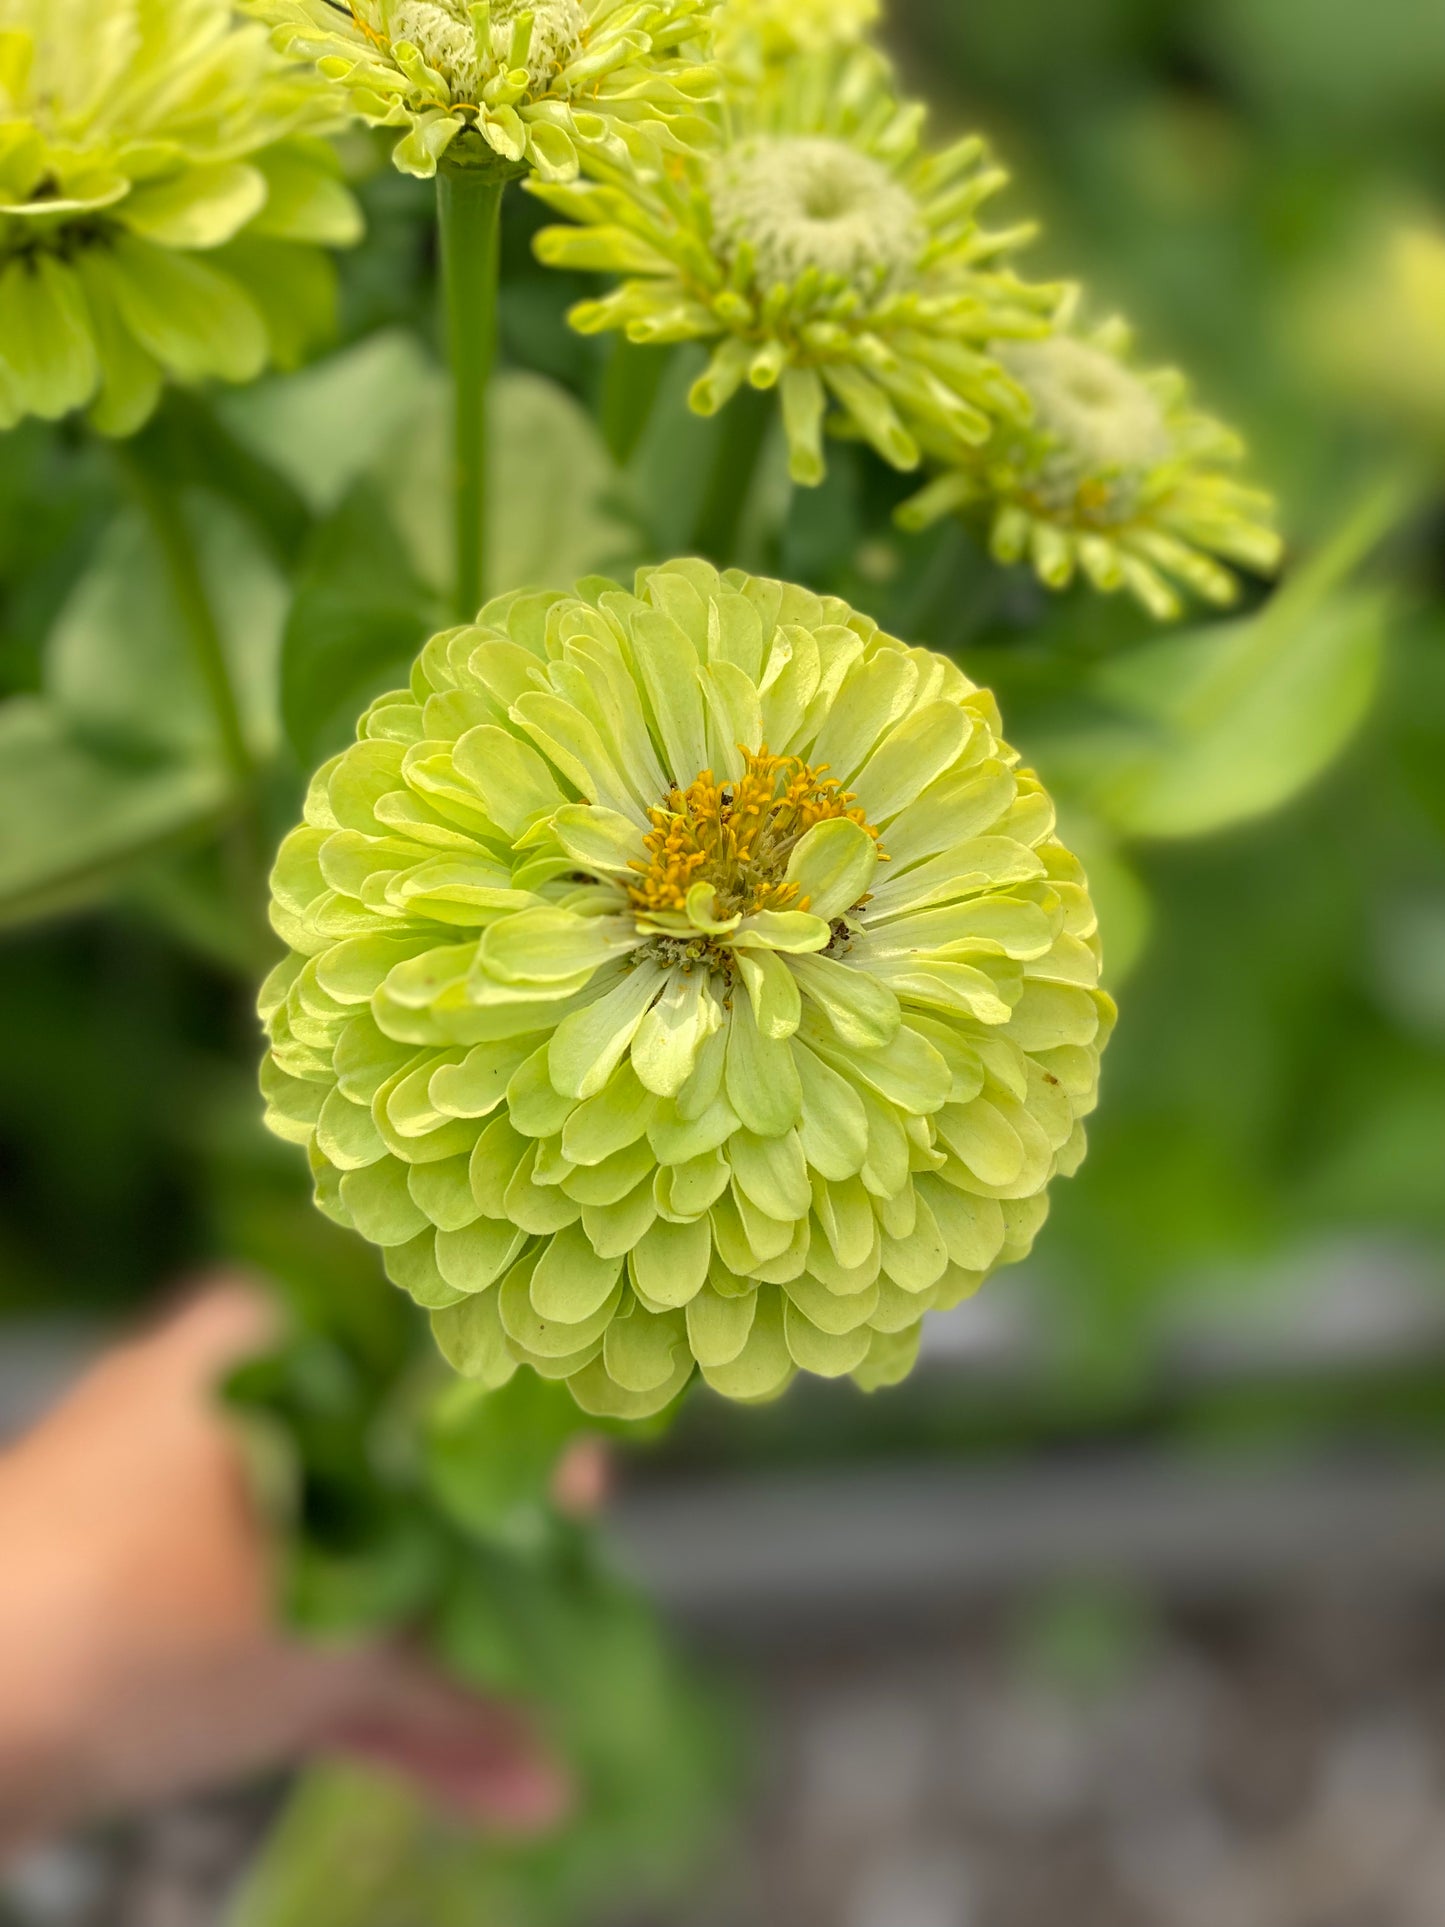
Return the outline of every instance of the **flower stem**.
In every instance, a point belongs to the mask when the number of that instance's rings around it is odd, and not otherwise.
[[[238,796],[248,796],[254,787],[255,766],[246,738],[239,705],[217,620],[199,564],[180,498],[134,441],[117,444],[118,457],[158,548],[177,613],[212,710],[219,748]]]
[[[501,206],[508,175],[489,168],[458,165],[442,168],[438,176],[438,206],[447,337],[454,389],[453,495],[456,551],[455,614],[461,622],[471,622],[484,601],[486,590],[489,389],[497,352]]]
[[[636,345],[621,335],[614,343],[602,389],[600,414],[604,438],[618,466],[624,466],[632,458],[646,431],[663,381],[673,361],[669,348]]]
[[[773,397],[747,388],[728,404],[720,420],[720,437],[694,534],[696,552],[721,568],[732,567],[740,561],[735,548],[773,416]]]

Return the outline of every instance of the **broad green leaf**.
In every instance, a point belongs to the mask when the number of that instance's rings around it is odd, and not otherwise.
[[[137,752],[204,757],[217,745],[212,713],[159,548],[140,514],[127,510],[108,529],[58,617],[47,643],[45,689],[60,716],[84,739]],[[248,527],[231,508],[210,496],[187,495],[183,505],[210,600],[216,615],[251,748],[259,758],[269,757],[279,745],[276,689],[286,591],[282,579]]]
[[[97,900],[135,863],[218,820],[224,804],[225,782],[221,769],[199,762],[135,762],[107,756],[77,740],[53,705],[36,698],[18,698],[0,707],[0,924],[18,923]]]
[[[281,663],[281,708],[288,736],[302,762],[313,762],[340,748],[353,737],[356,718],[376,695],[404,683],[412,659],[440,614],[414,570],[378,490],[369,481],[357,484],[332,516],[317,527],[303,555],[295,598],[286,624]]]
[[[1164,639],[1104,666],[1096,681],[1100,695],[1139,725],[1138,731],[1064,749],[1084,799],[1105,822],[1129,835],[1164,838],[1204,835],[1279,809],[1309,785],[1333,761],[1365,717],[1377,687],[1390,606],[1380,594],[1351,586],[1350,577],[1403,509],[1395,489],[1383,489],[1363,507],[1320,554],[1260,612],[1242,620]]]

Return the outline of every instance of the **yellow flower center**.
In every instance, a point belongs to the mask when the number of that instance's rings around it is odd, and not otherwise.
[[[718,782],[711,770],[703,772],[685,791],[672,787],[664,805],[649,812],[653,827],[643,843],[647,856],[630,865],[640,878],[628,888],[633,906],[643,913],[684,911],[689,891],[699,882],[711,883],[716,895],[716,914],[723,918],[766,910],[807,909],[808,902],[785,874],[797,842],[818,823],[842,817],[857,822],[876,840],[878,834],[853,796],[827,775],[827,766],[812,767],[793,756],[774,756],[765,748],[744,752],[744,774],[735,781]]]

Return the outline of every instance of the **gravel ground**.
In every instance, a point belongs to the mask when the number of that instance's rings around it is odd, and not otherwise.
[[[1161,1609],[1078,1593],[969,1611],[946,1628],[885,1628],[822,1647],[791,1642],[748,1665],[766,1736],[764,1769],[752,1821],[711,1893],[687,1918],[645,1927],[1118,1927],[1438,1927],[1445,1918],[1445,1600],[1255,1599],[1221,1607]],[[222,1896],[258,1829],[256,1805],[222,1801],[166,1815],[140,1830],[71,1845],[31,1862],[10,1886],[6,1927],[216,1927]]]

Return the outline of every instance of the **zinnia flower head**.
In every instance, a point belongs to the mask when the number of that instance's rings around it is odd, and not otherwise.
[[[596,579],[569,595],[508,595],[424,648],[408,690],[381,698],[362,720],[357,743],[322,769],[274,871],[273,919],[291,949],[261,998],[272,1047],[262,1076],[274,1129],[309,1147],[322,1208],[384,1248],[389,1275],[432,1311],[440,1344],[460,1370],[498,1384],[521,1363],[567,1383],[588,1411],[635,1418],[665,1407],[698,1371],[721,1394],[750,1401],[777,1395],[799,1371],[883,1386],[907,1373],[928,1310],[953,1306],[1032,1245],[1054,1176],[1077,1167],[1114,1006],[1100,989],[1097,923],[1080,865],[1057,838],[1050,799],[1002,738],[995,703],[946,658],[899,642],[839,601],[688,560],[640,573],[634,594]]]
[[[869,442],[890,464],[908,471],[920,461],[920,441],[985,442],[999,419],[1027,415],[1027,399],[986,343],[1044,332],[1058,290],[1029,288],[999,264],[1028,232],[989,233],[977,221],[980,206],[1006,183],[976,138],[935,153],[921,144],[922,110],[899,103],[887,63],[868,48],[839,55],[800,57],[763,86],[733,83],[717,113],[718,145],[686,156],[658,155],[651,171],[591,164],[592,180],[562,187],[532,183],[533,191],[578,225],[545,229],[535,244],[544,263],[618,275],[615,291],[575,308],[570,319],[585,334],[618,328],[637,343],[714,342],[710,364],[693,389],[692,405],[702,415],[720,411],[744,385],[780,391],[794,480],[815,486],[825,475],[823,440],[826,421]]]
[[[597,145],[623,156],[635,128],[647,124],[665,140],[674,128],[688,129],[697,102],[713,91],[713,71],[700,57],[714,0],[422,0],[249,0],[253,10],[274,24],[279,46],[317,61],[323,74],[344,88],[352,111],[374,125],[405,129],[392,157],[402,171],[429,179],[441,159],[534,172],[546,180],[567,180],[577,175],[579,147]]]
[[[315,77],[275,56],[260,28],[238,24],[226,0],[0,0],[0,428],[32,413],[52,420],[85,405],[104,433],[129,434],[152,412],[165,378],[249,380],[271,360],[293,361],[305,345],[309,321],[329,308],[329,268],[318,248],[356,241],[361,223],[330,150],[313,136],[331,112]]]
[[[717,16],[716,54],[721,61],[756,77],[801,55],[814,56],[861,44],[881,19],[880,0],[726,0]]]
[[[1031,398],[1032,421],[1005,426],[981,451],[957,446],[950,467],[899,513],[904,527],[925,528],[954,510],[991,516],[991,552],[1004,565],[1029,560],[1046,586],[1063,589],[1081,572],[1098,591],[1128,590],[1159,619],[1176,618],[1184,607],[1178,585],[1222,607],[1236,600],[1239,585],[1230,563],[1268,574],[1278,565],[1281,549],[1270,496],[1239,481],[1233,471],[1245,452],[1236,434],[1192,406],[1186,381],[1174,369],[1139,375],[1129,367],[1130,331],[1116,320],[1087,337],[1064,330],[1046,339],[1000,345],[998,356]]]

